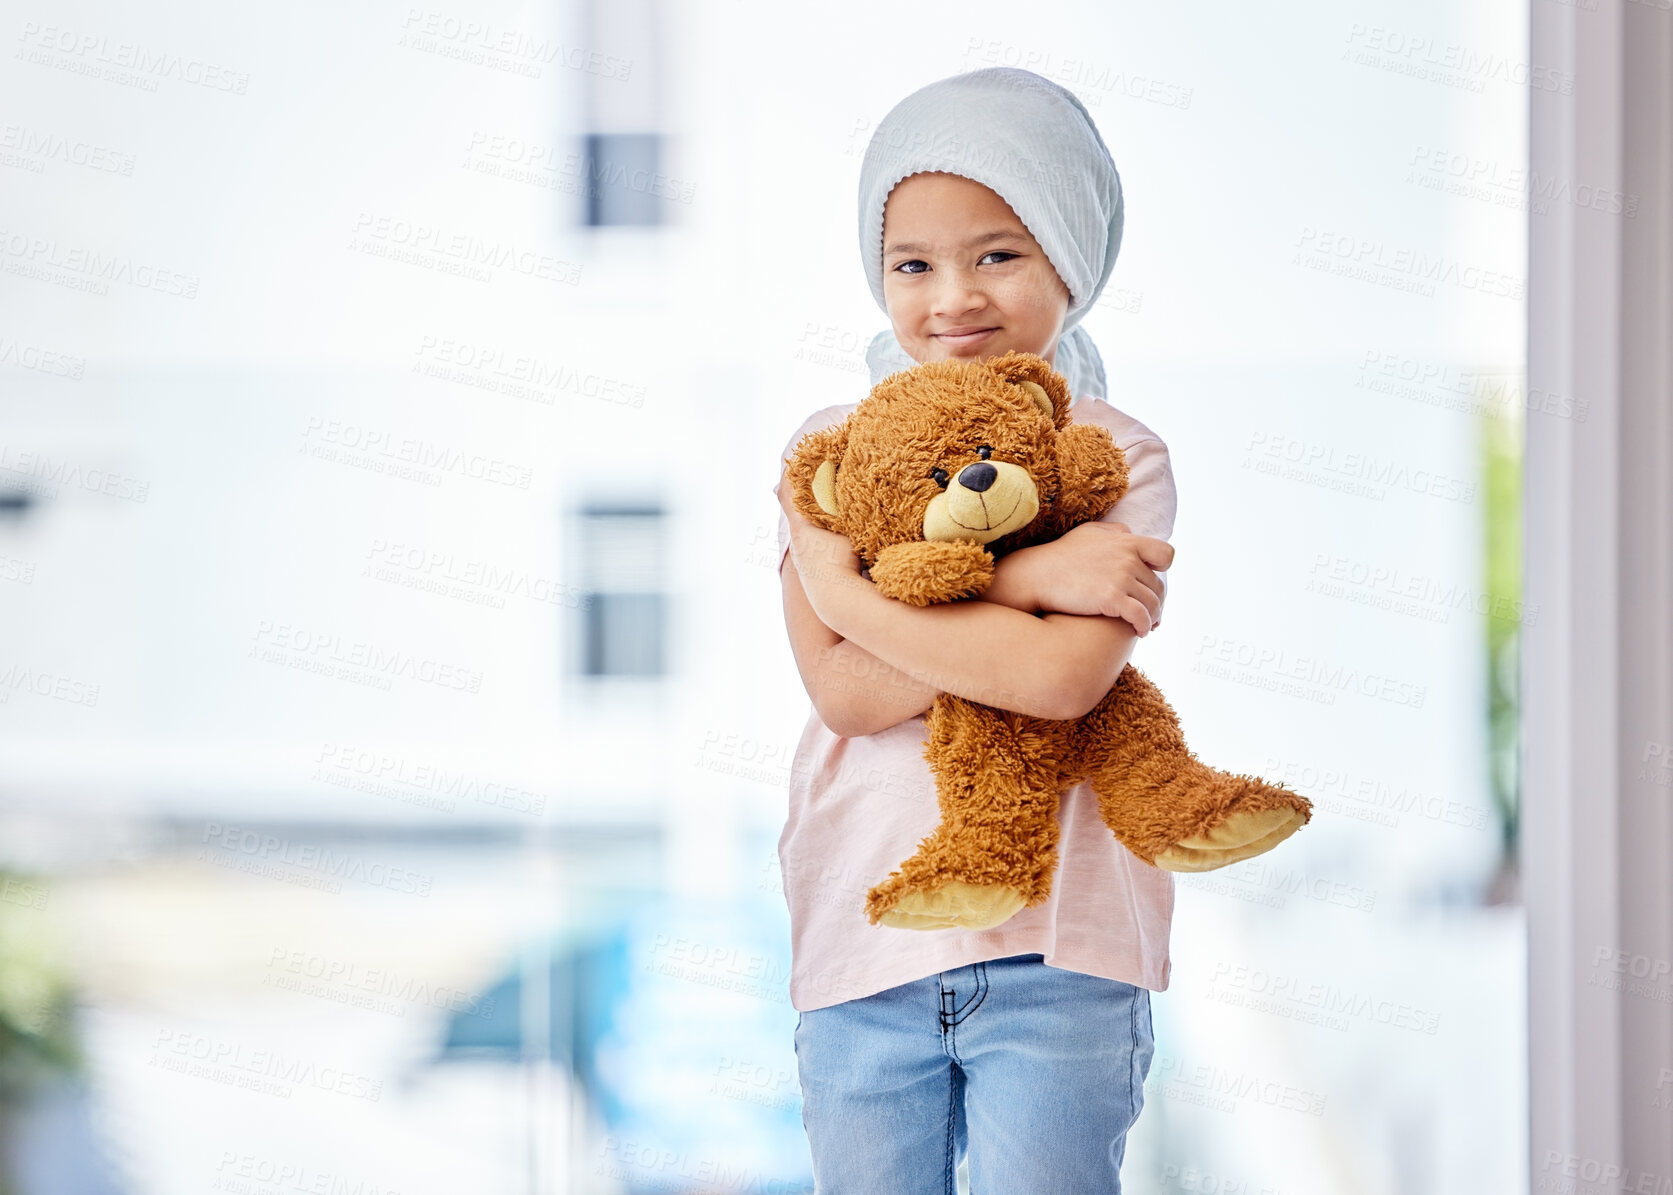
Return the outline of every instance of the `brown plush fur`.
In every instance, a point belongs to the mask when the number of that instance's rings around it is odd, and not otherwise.
[[[942,692],[927,713],[925,755],[936,778],[942,821],[908,861],[868,893],[865,912],[872,923],[905,928],[988,928],[1048,898],[1057,859],[1059,795],[1083,779],[1092,781],[1105,822],[1123,845],[1144,862],[1173,871],[1208,871],[1269,850],[1310,819],[1311,804],[1296,793],[1251,776],[1230,775],[1201,764],[1187,748],[1174,711],[1153,684],[1129,664],[1100,704],[1079,720],[1053,720],[1017,714]],[[795,505],[812,523],[848,536],[881,593],[919,606],[980,595],[991,581],[996,557],[1047,540],[1106,513],[1127,489],[1125,457],[1105,428],[1069,421],[1069,393],[1064,379],[1037,355],[1013,352],[983,362],[937,361],[890,375],[840,425],[804,436],[787,462]]]

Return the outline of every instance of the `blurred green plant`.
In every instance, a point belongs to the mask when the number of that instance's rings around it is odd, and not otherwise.
[[[22,1109],[42,1087],[83,1071],[85,1063],[75,1026],[73,986],[56,958],[54,927],[45,912],[50,889],[41,878],[0,868],[0,1195],[12,1191],[7,1173],[12,1129]]]
[[[1496,412],[1481,419],[1482,474],[1485,480],[1485,592],[1489,597],[1486,630],[1488,692],[1488,738],[1490,791],[1500,830],[1500,857],[1486,895],[1487,903],[1517,903],[1521,899],[1518,866],[1521,793],[1519,763],[1521,628],[1538,615],[1522,601],[1523,554],[1522,529],[1523,425],[1521,395],[1525,393],[1525,378],[1519,372],[1497,375],[1504,389],[1484,405]]]

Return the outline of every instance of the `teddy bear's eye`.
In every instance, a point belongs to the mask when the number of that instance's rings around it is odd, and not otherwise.
[[[991,456],[992,451],[991,446],[983,445],[978,448],[979,459],[986,460]]]
[[[938,484],[943,490],[947,487],[949,480],[949,476],[946,471],[940,468],[937,468],[931,471],[930,475]]]

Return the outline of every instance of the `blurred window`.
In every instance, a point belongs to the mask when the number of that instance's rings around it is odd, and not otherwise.
[[[666,674],[665,631],[666,598],[663,577],[665,514],[659,507],[592,506],[582,510],[578,536],[582,590],[580,671],[587,676],[662,676]]]
[[[663,130],[662,76],[665,68],[659,49],[664,25],[657,0],[588,0],[584,14],[591,65],[583,74],[585,131],[581,137],[586,201],[582,218],[587,226],[656,226],[667,222],[669,187],[666,165],[666,140]]]

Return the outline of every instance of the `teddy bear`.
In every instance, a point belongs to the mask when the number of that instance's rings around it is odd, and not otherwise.
[[[1157,687],[1129,662],[1100,703],[1079,719],[1038,718],[939,692],[927,713],[925,755],[935,779],[941,822],[910,859],[868,891],[864,908],[870,924],[904,929],[991,928],[1048,898],[1056,862],[1061,794],[1090,779],[1105,823],[1127,849],[1148,865],[1176,872],[1210,871],[1269,851],[1310,820],[1311,802],[1283,786],[1210,768],[1187,748],[1177,717]],[[1110,510],[1128,488],[1127,461],[1106,428],[1070,419],[1067,381],[1037,354],[1012,351],[986,360],[935,360],[884,377],[841,424],[807,434],[797,443],[785,474],[796,508],[815,525],[847,536],[870,580],[887,596],[919,606],[981,596],[1005,553],[1052,540]]]

